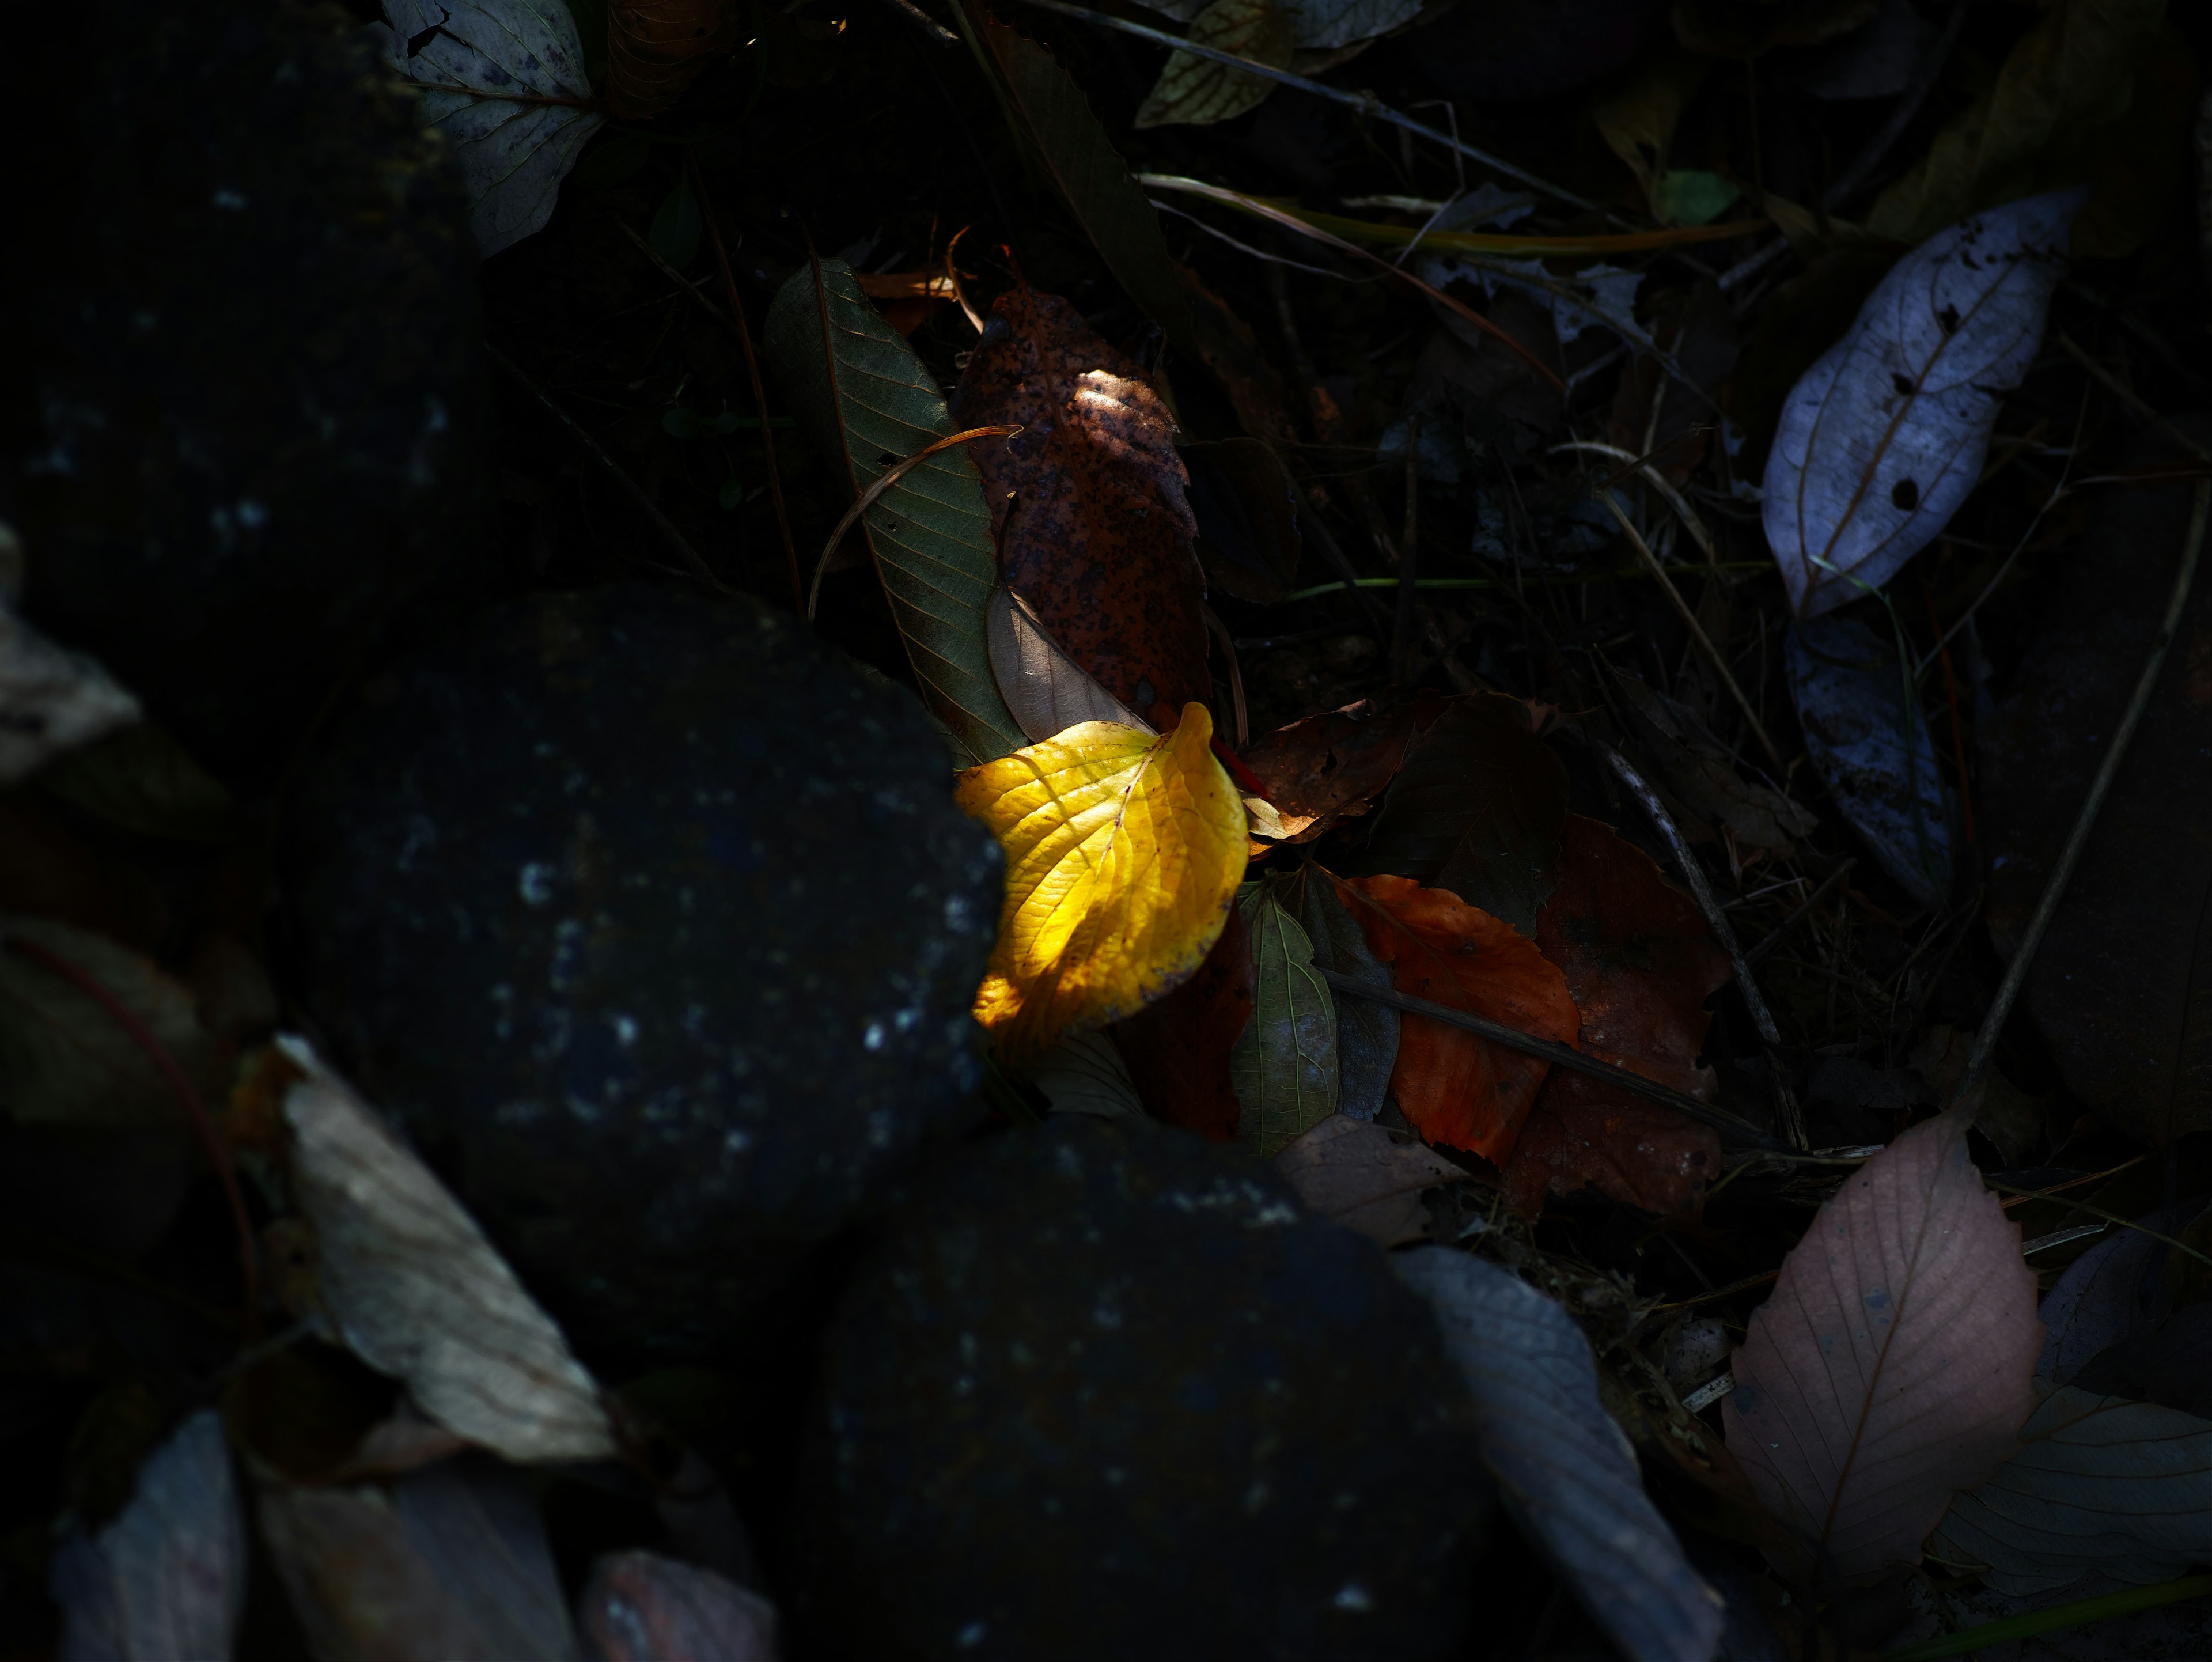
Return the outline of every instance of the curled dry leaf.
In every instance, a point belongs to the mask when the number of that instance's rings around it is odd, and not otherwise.
[[[1483,1454],[1517,1524],[1575,1591],[1589,1613],[1632,1662],[1710,1662],[1722,1629],[1724,1606],[1689,1564],[1675,1536],[1645,1495],[1629,1443],[1600,1402],[1596,1367],[1588,1342],[1566,1311],[1505,1270],[1455,1249],[1431,1246],[1395,1256],[1392,1268],[1435,1309],[1448,1352],[1473,1394]]]
[[[997,835],[1006,852],[1007,886],[996,945],[974,1010],[1015,1066],[1047,1051],[1063,1032],[1097,1026],[1135,1013],[1192,975],[1218,937],[1247,861],[1246,815],[1233,783],[1211,752],[1212,721],[1203,704],[1192,703],[1164,738],[1108,722],[1090,722],[960,776],[956,800]]]
[[[975,450],[1000,544],[999,569],[1003,581],[1022,595],[1062,649],[1113,695],[1155,725],[1164,727],[1186,703],[1206,700],[1212,690],[1201,606],[1204,581],[1194,549],[1198,528],[1185,496],[1186,472],[1172,442],[1173,417],[1137,365],[1102,340],[1066,301],[1023,286],[1000,296],[954,396],[954,410],[966,425],[1018,425],[1018,434]]]
[[[607,96],[610,111],[620,120],[649,119],[672,107],[713,59],[736,48],[749,13],[742,0],[607,0]]]
[[[769,1601],[712,1571],[644,1550],[630,1550],[604,1555],[596,1562],[577,1607],[589,1662],[776,1662],[776,1611]]]
[[[1153,729],[1066,654],[1025,600],[1009,587],[1000,587],[992,596],[987,618],[990,664],[1006,707],[1030,741],[1042,741],[1085,721],[1107,721],[1148,732]]]
[[[1140,1099],[1154,1117],[1219,1141],[1234,1141],[1242,1113],[1231,1074],[1232,1050],[1252,1016],[1255,988],[1249,934],[1239,909],[1230,906],[1221,934],[1194,975],[1162,998],[1110,1027],[1115,1048],[1139,1090]]]
[[[1469,1174],[1430,1148],[1379,1126],[1337,1113],[1324,1118],[1276,1155],[1275,1166],[1310,1209],[1387,1247],[1424,1238],[1427,1233],[1423,1192],[1439,1184],[1464,1180]]]
[[[1054,1111],[1087,1113],[1106,1118],[1142,1113],[1144,1105],[1131,1073],[1109,1033],[1095,1031],[1066,1034],[1030,1069],[1030,1081],[1047,1096]]]
[[[1809,369],[1785,400],[1764,477],[1762,517],[1766,535],[1797,615],[1813,618],[1881,586],[1942,530],[1978,481],[2002,393],[2019,384],[2040,344],[2050,298],[2064,271],[2063,245],[2084,193],[2069,191],[2026,198],[1972,217],[1932,237],[1897,264],[1869,295],[1850,331]]]
[[[245,1596],[248,1553],[245,1521],[221,1416],[210,1409],[191,1414],[140,1466],[135,1493],[122,1513],[92,1535],[71,1524],[55,1546],[50,1568],[50,1587],[64,1614],[64,1631],[57,1654],[69,1662],[161,1662],[161,1659],[229,1658],[234,1649]]]
[[[1917,1559],[1921,1542],[1957,1490],[1980,1483],[2015,1450],[2014,1434],[2035,1406],[2031,1376],[2043,1329],[2033,1311],[2035,1276],[2020,1257],[2019,1234],[1966,1156],[1965,1118],[1950,1113],[1914,1126],[1845,1180],[1784,1262],[1772,1298],[1752,1316],[1747,1342],[1732,1361],[1736,1388],[1723,1403],[1727,1440],[1765,1504],[1810,1557],[1808,1578],[1823,1587],[1865,1583]]]
[[[1269,96],[1276,83],[1263,77],[1194,54],[1173,52],[1137,113],[1133,125],[1139,130],[1173,125],[1209,125],[1231,120],[1254,109]],[[1291,10],[1267,0],[1212,0],[1191,20],[1186,35],[1190,40],[1277,68],[1288,68],[1297,48],[1297,24]]]
[[[321,1063],[304,1041],[286,1037],[278,1044],[305,1075],[285,1093],[283,1111],[293,1134],[291,1178],[301,1206],[317,1232],[321,1295],[345,1344],[372,1367],[402,1380],[423,1413],[453,1432],[517,1462],[589,1460],[614,1455],[612,1433],[592,1379],[571,1354],[557,1326],[529,1296],[469,1215],[383,1121]]]
[[[1364,813],[1397,774],[1413,740],[1450,707],[1451,701],[1434,693],[1421,693],[1409,702],[1381,710],[1370,700],[1300,720],[1264,735],[1245,749],[1242,759],[1264,785],[1293,843],[1310,843],[1346,819]]]
[[[0,597],[0,786],[13,785],[58,756],[138,721],[143,714],[137,698],[113,681],[96,660],[61,648],[18,617],[3,595]]]
[[[1296,916],[1285,908],[1279,880],[1269,877],[1239,900],[1239,908],[1251,935],[1255,979],[1254,1014],[1231,1054],[1231,1077],[1240,1105],[1238,1136],[1270,1157],[1336,1111],[1339,1080],[1336,1015],[1329,986],[1316,971],[1314,944]]]
[[[1376,959],[1389,967],[1395,990],[1449,1006],[1555,1042],[1573,1044],[1581,1020],[1561,971],[1504,922],[1463,903],[1455,895],[1394,876],[1336,880],[1337,892]],[[1468,1150],[1502,1164],[1509,1157],[1550,1064],[1421,1015],[1401,1014],[1399,1050],[1389,1087],[1407,1119],[1427,1141]]]

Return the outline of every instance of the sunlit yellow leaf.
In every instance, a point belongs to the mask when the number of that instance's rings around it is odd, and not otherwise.
[[[961,775],[957,798],[964,810],[989,825],[1006,851],[1007,886],[998,941],[974,1011],[1011,1061],[1037,1056],[1065,1032],[1094,1027],[1133,1014],[1194,973],[1220,933],[1247,861],[1246,813],[1233,782],[1209,751],[1213,726],[1204,705],[1190,703],[1173,732],[1161,737],[1109,721],[1088,721]]]

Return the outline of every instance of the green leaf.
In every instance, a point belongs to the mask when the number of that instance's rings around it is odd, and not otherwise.
[[[655,253],[678,271],[686,268],[697,253],[703,231],[703,218],[687,171],[679,174],[676,185],[656,212],[649,230],[649,241]]]
[[[670,407],[664,414],[661,423],[664,433],[672,437],[681,440],[696,437],[703,429],[697,413],[684,406],[677,405]]]
[[[1389,969],[1375,957],[1357,920],[1346,911],[1332,883],[1310,866],[1288,877],[1274,877],[1283,904],[1297,915],[1312,944],[1316,966],[1343,975],[1359,986],[1389,994],[1395,989]],[[1400,1012],[1387,1004],[1349,996],[1339,1001],[1336,1032],[1339,1063],[1338,1111],[1357,1120],[1373,1121],[1383,1107],[1400,1043]]]
[[[1250,934],[1255,978],[1254,1013],[1231,1052],[1231,1079],[1240,1105],[1238,1136],[1270,1157],[1335,1111],[1339,1081],[1336,1019],[1330,988],[1315,970],[1313,945],[1304,928],[1285,908],[1271,882],[1239,902]]]
[[[1701,226],[1717,221],[1742,194],[1739,186],[1715,173],[1693,169],[1671,169],[1660,175],[1650,195],[1654,211],[1666,224],[1679,226]]]
[[[994,760],[1028,743],[999,693],[989,661],[985,614],[996,580],[996,559],[980,476],[964,445],[942,451],[912,471],[872,503],[862,521],[893,613],[927,705],[974,764]],[[763,348],[810,441],[822,455],[841,464],[856,497],[893,463],[956,431],[943,394],[906,339],[882,319],[840,260],[820,265],[827,331],[810,268],[799,268],[770,304]]]

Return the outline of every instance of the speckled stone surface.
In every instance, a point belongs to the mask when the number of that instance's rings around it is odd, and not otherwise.
[[[18,228],[39,253],[16,328],[32,358],[0,400],[0,511],[21,530],[30,558],[27,609],[55,637],[99,656],[210,767],[252,787],[275,778],[333,686],[359,665],[392,609],[477,558],[488,490],[481,440],[488,394],[464,198],[444,143],[343,10],[280,0],[85,0],[43,21],[40,161],[25,183]]]
[[[993,941],[1002,878],[997,844],[953,806],[944,747],[910,697],[872,687],[777,613],[641,583],[507,604],[439,648],[369,682],[288,817],[289,909],[304,995],[337,1062],[417,1143],[570,1333],[586,1346],[666,1355],[711,1353],[792,1263],[882,1192],[926,1140],[969,1124],[977,1072],[967,1010]]]
[[[859,1269],[832,1328],[802,1493],[800,1633],[825,1656],[1167,1662],[1166,1659],[1356,1659],[1407,1662],[1454,1655],[1470,1606],[1469,1561],[1486,1504],[1463,1403],[1427,1310],[1396,1282],[1374,1245],[1308,1214],[1272,1171],[1250,1156],[1152,1123],[1067,1116],[988,1140],[935,1173]]]

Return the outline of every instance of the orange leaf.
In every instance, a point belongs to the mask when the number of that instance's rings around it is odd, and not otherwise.
[[[1561,971],[1509,925],[1443,890],[1429,889],[1401,876],[1332,880],[1376,957],[1389,966],[1395,989],[1556,1042],[1573,1044],[1581,1020]],[[1422,1016],[1402,1015],[1400,1046],[1389,1087],[1407,1119],[1428,1141],[1467,1149],[1503,1164],[1510,1155],[1550,1064]]]
[[[672,107],[713,58],[735,49],[747,12],[736,0],[609,0],[607,100],[613,114],[623,119],[648,119]]]

